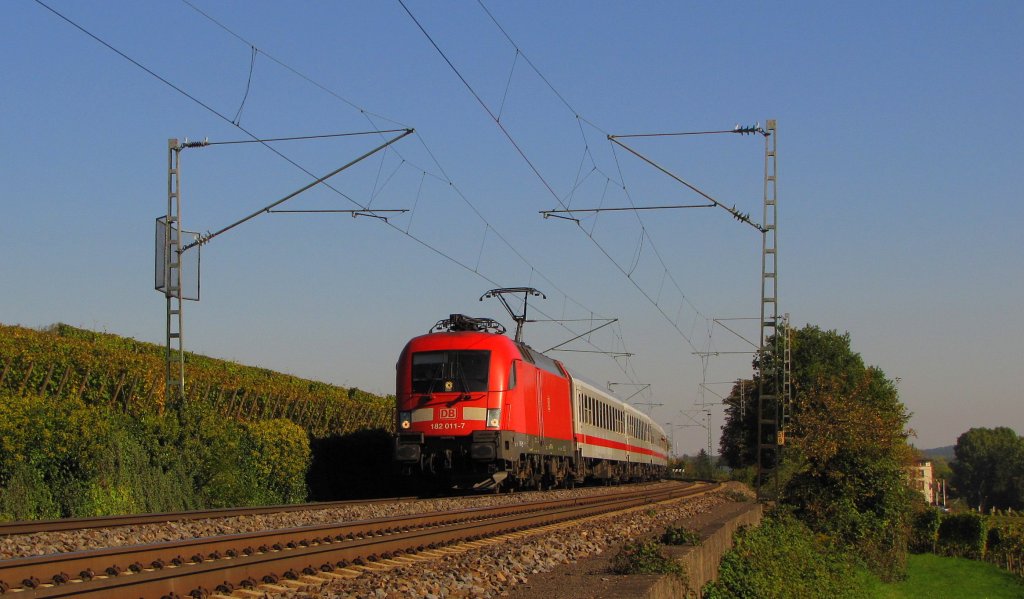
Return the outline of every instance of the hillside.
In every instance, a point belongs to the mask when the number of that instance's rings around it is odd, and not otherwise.
[[[0,324],[0,520],[72,517],[298,502],[373,492],[372,483],[379,482],[389,463],[393,399],[195,354],[186,354],[187,383],[184,397],[165,404],[164,347],[60,324],[43,331]]]
[[[31,392],[62,397],[78,396],[88,403],[116,404],[128,412],[162,411],[165,392],[164,347],[110,334],[85,330],[58,323],[41,331],[18,326],[0,325],[0,388],[20,394]],[[368,428],[391,429],[393,400],[353,388],[346,388],[186,352],[186,399],[210,401],[224,416],[239,420],[288,419],[303,427],[314,439]]]
[[[929,449],[921,449],[919,450],[925,457],[933,459],[938,458],[942,458],[948,461],[952,461],[955,460],[954,445],[940,447]]]

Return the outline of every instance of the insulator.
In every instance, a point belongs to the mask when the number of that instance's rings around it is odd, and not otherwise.
[[[195,148],[208,146],[210,142],[207,138],[201,141],[189,141],[186,137],[185,140],[181,145],[181,148]]]

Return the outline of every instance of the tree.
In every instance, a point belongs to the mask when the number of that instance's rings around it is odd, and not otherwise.
[[[824,378],[840,381],[844,389],[849,390],[861,380],[867,368],[859,354],[851,350],[849,333],[840,334],[834,330],[825,330],[813,325],[807,325],[803,328],[791,331],[791,389],[794,408],[798,405],[800,396],[812,389]],[[782,357],[776,350],[775,336],[767,340],[764,352],[756,355],[753,361],[754,376],[749,380],[737,381],[726,401],[727,405],[719,451],[730,468],[743,468],[757,463],[757,407],[760,379],[769,376],[782,366]]]
[[[714,479],[715,475],[714,468],[711,459],[706,450],[702,448],[694,460],[694,467],[692,472],[692,476],[697,479],[708,480]]]
[[[719,443],[719,453],[726,465],[734,469],[740,469],[757,463],[756,429],[757,425],[757,385],[754,380],[746,379],[737,382],[726,399],[725,418]]]
[[[796,453],[798,468],[784,489],[784,501],[794,507],[796,515],[813,530],[853,549],[884,579],[895,579],[903,569],[914,495],[907,484],[907,469],[913,461],[913,452],[907,442],[908,433],[905,427],[909,417],[891,382],[877,368],[868,368],[857,386],[848,389],[849,381],[827,379],[801,396],[800,404],[795,410],[791,455]]]
[[[935,457],[930,459],[933,466],[933,477],[937,480],[942,480],[949,481],[953,475],[950,463],[945,457]]]
[[[850,349],[850,336],[809,325],[791,332],[791,420],[779,473],[783,490],[781,497],[812,530],[854,550],[884,578],[898,577],[904,561],[912,496],[906,481],[906,469],[913,459],[906,428],[909,416],[899,399],[896,387],[878,367],[866,366],[860,355]],[[733,469],[757,463],[757,383],[782,365],[773,339],[755,359],[753,380],[735,385],[731,394],[721,441],[721,452]]]
[[[951,465],[953,472],[952,484],[959,496],[983,511],[991,507],[1020,509],[1024,508],[1024,440],[1008,427],[999,427],[994,429],[982,428],[972,428],[958,437],[954,450],[956,458]]]

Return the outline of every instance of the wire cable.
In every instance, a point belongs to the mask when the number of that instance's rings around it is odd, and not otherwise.
[[[249,71],[244,95],[233,122],[237,126],[240,122],[240,117],[250,91],[255,62],[258,51],[255,46],[251,46],[251,55]]]
[[[398,2],[421,32],[478,103],[492,119],[506,138],[553,197],[563,209],[568,209],[567,205],[557,193],[515,139],[442,49],[402,0]],[[641,287],[637,281],[630,276],[632,271],[623,268],[582,224],[577,221],[577,226],[663,316],[684,339],[691,348],[697,350],[692,340],[661,308],[646,290]],[[480,5],[517,52],[576,118],[600,131],[604,130],[583,118],[539,70],[483,4],[478,0]],[[672,280],[681,296],[692,306],[685,294],[672,277]],[[637,213],[643,231],[646,229]],[[667,265],[662,260],[662,267],[668,269]],[[660,252],[654,253],[661,261]]]
[[[271,146],[268,142],[373,134],[383,135],[392,132],[407,131],[408,129],[384,129],[376,131],[266,139],[260,138],[225,115],[83,27],[41,0],[35,2],[92,39],[204,109],[248,135],[252,139],[221,142],[210,142],[203,145],[225,145],[243,143],[259,143],[284,160],[315,180],[321,179],[289,157]],[[528,266],[567,298],[577,305],[582,306],[541,273],[491,225],[448,177],[440,163],[418,133],[421,143],[444,176],[443,180],[447,182],[482,221]],[[358,111],[374,125],[373,118],[378,118],[403,127],[398,121],[366,110],[264,51],[258,51],[290,72]],[[384,219],[383,223],[441,257],[474,274],[496,287],[502,287],[497,281],[474,268]],[[187,0],[181,1],[230,34],[254,49],[253,44],[201,10]],[[326,182],[321,180],[320,184],[340,195],[363,211],[372,212],[358,201]],[[544,311],[534,307],[537,312],[548,317]],[[561,324],[568,331],[575,334],[571,329]],[[427,172],[423,170],[423,175],[428,176]]]

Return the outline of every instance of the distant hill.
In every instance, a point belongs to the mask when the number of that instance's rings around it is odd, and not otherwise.
[[[926,457],[934,459],[935,458],[943,458],[949,461],[955,460],[954,445],[940,447],[929,449],[919,449],[920,452]]]

